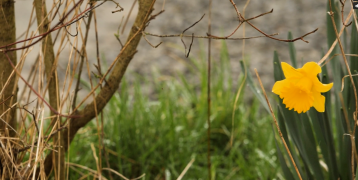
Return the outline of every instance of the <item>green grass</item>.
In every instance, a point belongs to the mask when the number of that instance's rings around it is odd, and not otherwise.
[[[192,65],[190,74],[200,78],[197,82],[183,74],[179,74],[175,77],[162,77],[159,72],[153,71],[153,77],[145,77],[137,76],[135,84],[129,84],[124,78],[119,91],[111,100],[104,111],[104,144],[108,154],[108,161],[111,168],[129,178],[134,178],[146,173],[144,179],[150,180],[155,179],[176,179],[191,160],[196,159],[185,175],[183,179],[207,179],[207,82],[206,61],[203,57],[195,59],[190,59]],[[213,179],[273,179],[281,176],[276,155],[276,148],[274,142],[274,136],[271,126],[272,119],[255,99],[250,102],[244,102],[243,98],[246,94],[242,92],[236,109],[234,127],[232,127],[232,118],[233,106],[238,86],[233,87],[233,84],[241,84],[244,76],[233,79],[230,72],[230,62],[226,46],[223,42],[220,59],[213,61],[211,97],[211,155]],[[96,170],[96,164],[90,144],[94,143],[98,156],[98,139],[96,121],[94,120],[75,137],[69,152],[70,162],[79,164]],[[83,176],[79,172],[88,175],[88,171],[75,167],[76,170],[70,168],[70,179],[77,179]],[[141,85],[147,83],[152,84],[155,88],[154,94],[146,95],[142,92]],[[230,147],[230,133],[234,133],[234,141]],[[104,155],[102,153],[103,167],[108,167]],[[108,171],[103,171],[104,175],[109,178]],[[119,179],[117,175],[112,174],[115,179]],[[134,74],[127,72],[127,76]]]

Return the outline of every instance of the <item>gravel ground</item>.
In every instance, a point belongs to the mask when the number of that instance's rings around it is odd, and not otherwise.
[[[247,8],[245,17],[251,17],[274,9],[272,13],[251,21],[256,26],[268,34],[279,33],[276,37],[286,39],[290,30],[296,38],[319,27],[317,32],[304,38],[311,43],[296,40],[295,45],[297,49],[297,59],[305,61],[319,61],[322,48],[327,49],[325,33],[326,33],[325,25],[326,19],[325,0],[314,1],[308,0],[271,0],[267,1],[257,0],[251,0]],[[173,76],[178,72],[187,72],[187,66],[178,59],[186,60],[183,51],[183,46],[179,38],[169,38],[147,37],[154,45],[162,41],[162,45],[155,49],[150,46],[144,39],[141,40],[138,51],[130,65],[127,74],[127,78],[132,77],[131,73],[135,72],[145,76],[151,76],[153,67],[164,75]],[[172,1],[168,0],[165,4],[165,12],[152,21],[146,31],[157,34],[179,34],[186,28],[206,14],[202,21],[186,32],[189,34],[205,35],[208,27],[208,13],[209,1],[199,0],[188,0]],[[265,85],[269,89],[273,82],[273,70],[272,65],[273,51],[278,50],[281,60],[285,61],[289,60],[288,44],[267,38],[245,40],[245,54],[252,73],[253,68],[257,68]],[[120,45],[113,35],[117,30],[122,18],[128,13],[133,1],[116,1],[124,7],[124,11],[117,13],[112,13],[115,8],[115,4],[111,2],[106,3],[97,9],[100,44],[100,50],[105,56],[108,63],[112,62],[120,50]],[[229,35],[238,24],[235,11],[229,0],[221,1],[213,1],[212,16],[212,35]],[[32,7],[32,1],[20,0],[16,2],[17,34],[23,33],[27,26]],[[240,72],[239,60],[243,58],[243,41],[231,41],[227,41],[232,64],[233,77],[237,77]],[[195,40],[190,57],[199,57],[200,47],[207,50],[207,40]],[[89,59],[95,61],[95,37],[93,31],[89,39],[87,49]],[[214,40],[212,51],[213,60],[218,61],[221,44],[221,40]],[[256,36],[261,34],[252,28],[246,25],[246,36]],[[246,1],[234,0],[241,13]],[[162,10],[163,0],[158,0],[155,6],[155,12]],[[39,52],[36,46],[27,59],[34,59]],[[132,25],[137,9],[136,5],[129,21],[128,26]],[[64,52],[61,61],[67,63],[69,47]],[[241,27],[233,37],[242,37],[244,27]],[[151,93],[151,84],[142,84]],[[124,42],[129,28],[120,38]],[[190,38],[184,39],[189,44]],[[48,5],[53,1],[47,1]],[[71,32],[75,32],[74,26]]]

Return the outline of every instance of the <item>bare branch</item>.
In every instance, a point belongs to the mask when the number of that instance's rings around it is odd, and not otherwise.
[[[344,8],[346,0],[342,1],[343,0],[340,0],[341,6],[341,12],[342,24],[346,27],[350,26],[352,24],[352,20],[350,23],[346,24],[345,25],[344,18]]]
[[[146,37],[144,32],[142,32],[143,36],[143,37],[149,45],[153,47],[153,48],[157,48],[158,46],[162,44],[162,42],[158,43],[160,44],[155,45],[151,44],[147,38]],[[119,39],[118,38],[118,40],[119,40]]]
[[[100,85],[103,80],[110,71],[111,73],[106,83],[99,93],[95,98],[95,101],[85,106],[85,108],[78,112],[77,109],[81,104],[78,105],[74,111],[75,115],[81,118],[75,119],[69,121],[70,125],[70,129],[66,129],[63,133],[65,134],[69,134],[69,136],[64,136],[64,142],[71,142],[79,129],[85,125],[93,119],[96,115],[95,110],[96,107],[97,112],[101,112],[114,93],[115,93],[128,66],[133,57],[137,50],[136,49],[142,36],[141,32],[145,29],[145,25],[147,24],[147,20],[152,10],[155,0],[143,0],[139,2],[139,8],[138,15],[133,26],[129,35],[128,40],[116,58],[111,65],[108,70],[103,76],[97,86],[93,88],[93,91],[97,89]],[[46,158],[44,165],[46,174],[49,174],[53,165],[52,162],[52,157],[55,153],[50,153]],[[64,151],[68,149],[68,143],[63,147]],[[96,102],[96,106],[95,108],[94,102]],[[113,70],[110,68],[114,66]],[[89,93],[92,94],[92,91]]]
[[[251,37],[237,38],[228,38],[224,37],[208,36],[198,36],[178,34],[166,35],[160,35],[147,32],[143,32],[147,35],[157,37],[162,37],[166,38],[171,37],[192,37],[196,38],[211,39],[220,40],[218,39],[223,40],[238,40],[253,39],[258,38],[265,37],[267,36],[255,36]],[[269,35],[271,36],[274,36],[279,34],[277,33],[273,34]]]
[[[190,53],[193,42],[194,38],[194,34],[193,32],[192,37],[191,43],[189,47],[188,52],[186,55],[187,59]]]
[[[204,13],[203,16],[197,21],[193,24],[189,26],[189,27],[184,30],[183,31],[181,34],[180,38],[182,43],[183,43],[185,50],[185,54],[187,54],[186,56],[187,58],[190,52],[190,48],[188,54],[186,52],[186,48],[187,50],[186,45],[182,37],[183,37],[182,35],[188,30],[192,27],[194,26],[202,20],[205,15]],[[193,43],[194,33],[192,36],[192,43],[190,44],[192,44]],[[191,49],[191,45],[190,45],[190,46]]]

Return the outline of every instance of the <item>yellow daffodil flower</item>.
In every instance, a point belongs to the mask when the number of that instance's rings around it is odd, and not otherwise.
[[[326,84],[322,84],[317,77],[318,74],[321,73],[321,67],[317,63],[313,62],[309,62],[305,64],[302,68],[296,69],[283,61],[281,64],[284,75],[286,79],[276,82],[273,87],[272,92],[278,95],[289,110],[293,109],[299,113],[304,113],[308,111],[312,106],[319,112],[325,112],[325,97],[321,93],[329,91],[332,87],[334,83]]]

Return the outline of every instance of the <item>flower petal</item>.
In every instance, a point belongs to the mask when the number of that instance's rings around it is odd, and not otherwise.
[[[298,78],[302,77],[302,74],[293,67],[288,64],[289,63],[281,62],[282,69],[284,74],[286,78],[286,79],[293,78]]]
[[[286,108],[293,109],[299,113],[304,113],[310,109],[313,106],[314,98],[311,91],[306,91],[297,86],[296,86],[292,84],[289,84],[284,86],[285,87],[281,89],[280,98],[283,99],[283,104],[285,104]]]
[[[324,84],[319,81],[317,77],[316,80],[315,78],[313,82],[314,86],[314,90],[320,92],[326,92],[330,90],[332,88],[333,84],[333,83],[328,84]]]
[[[287,82],[287,80],[280,80],[282,81],[277,81],[274,85],[272,89],[272,92],[278,95],[280,95],[281,91],[281,90]]]
[[[315,62],[308,62],[300,69],[298,70],[301,71],[306,72],[304,73],[311,77],[313,76],[316,77],[317,75],[318,74],[322,72],[320,71],[322,71],[320,66]]]
[[[285,104],[287,109],[296,111],[299,113],[304,113],[308,111],[312,106],[319,112],[325,112],[325,97],[321,93],[329,91],[333,87],[333,83],[327,84],[322,84],[319,80],[317,76],[322,71],[320,66],[314,62],[309,62],[305,64],[302,68],[296,69],[286,63],[282,62],[281,64],[285,77],[285,79],[281,81],[277,81],[272,88],[272,92],[279,95],[282,100],[282,103]]]
[[[315,109],[319,112],[324,112],[325,110],[325,97],[318,92],[314,92],[316,93],[313,93],[314,99],[313,105]]]

